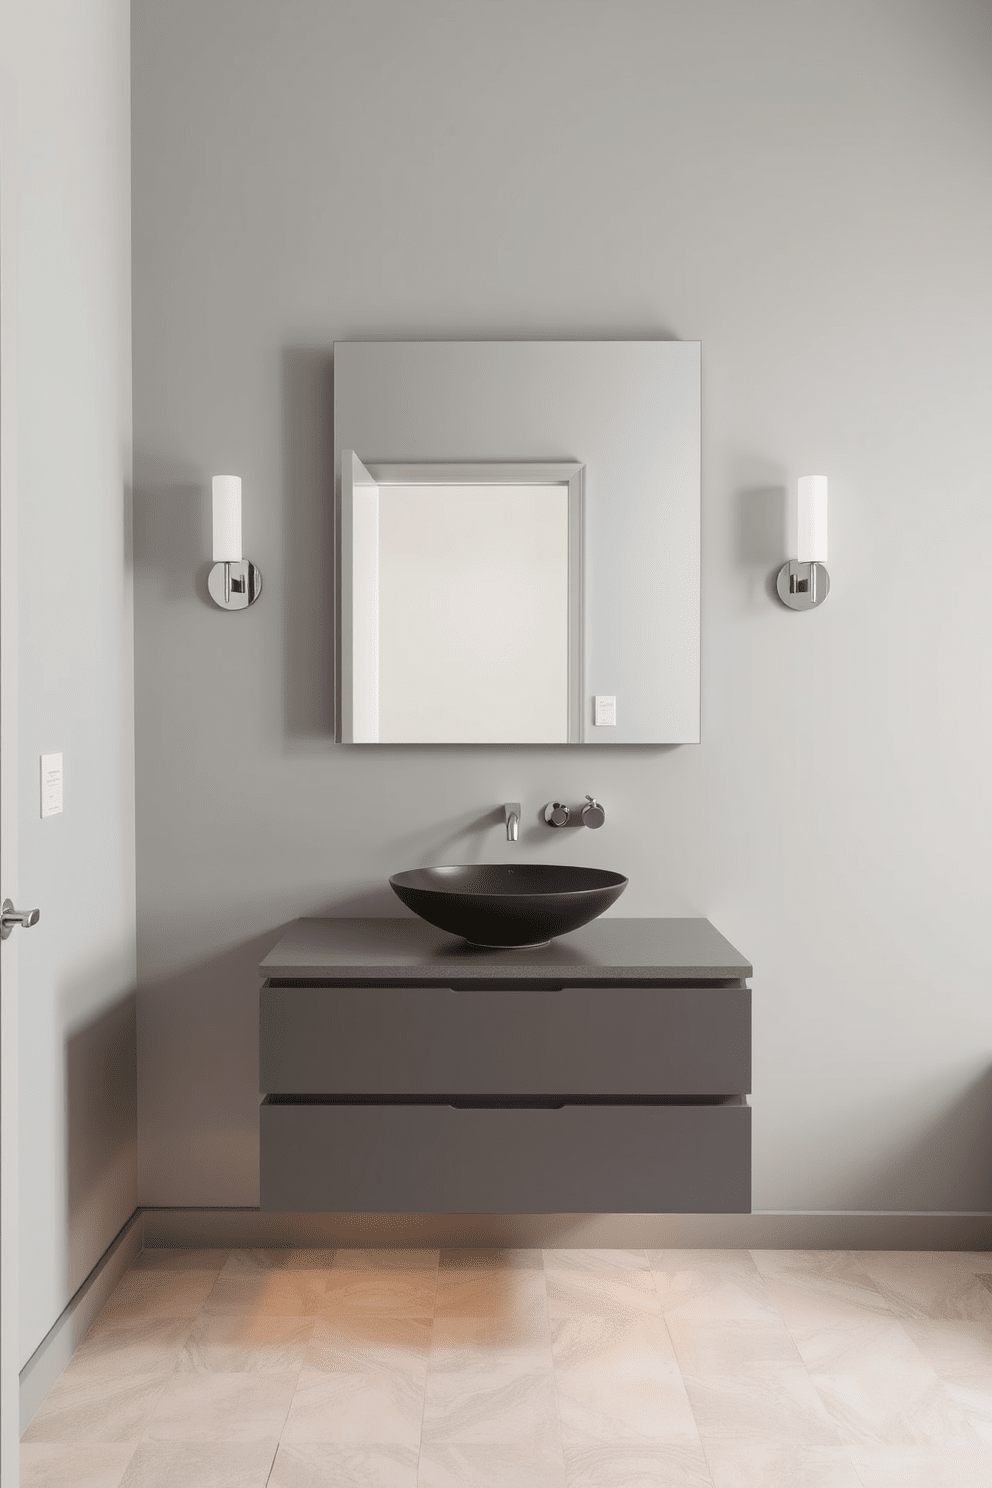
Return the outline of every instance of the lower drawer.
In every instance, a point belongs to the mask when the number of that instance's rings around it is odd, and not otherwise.
[[[467,1108],[430,1104],[355,1104],[267,1101],[261,1107],[261,1209],[304,1212],[562,1213],[592,1212],[681,1213],[750,1212],[750,1108],[741,1096],[713,1105],[567,1105],[557,1109],[527,1107]]]

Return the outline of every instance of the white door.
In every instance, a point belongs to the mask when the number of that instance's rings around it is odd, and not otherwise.
[[[13,278],[12,229],[13,203],[8,192],[11,139],[9,99],[0,91],[0,897],[18,904],[16,699],[17,687],[17,595],[15,398],[16,394],[11,314]],[[19,1411],[18,1382],[19,1362],[17,1233],[18,1155],[18,1048],[17,1035],[19,931],[0,943],[0,1482],[13,1488],[19,1483]]]

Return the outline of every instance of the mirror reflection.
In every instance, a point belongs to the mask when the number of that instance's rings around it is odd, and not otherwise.
[[[572,711],[570,679],[581,641],[580,466],[535,471],[531,466],[458,468],[449,473],[425,466],[415,481],[387,466],[366,467],[352,454],[352,479],[346,482],[344,518],[351,526],[350,594],[352,742],[401,743],[568,743]]]

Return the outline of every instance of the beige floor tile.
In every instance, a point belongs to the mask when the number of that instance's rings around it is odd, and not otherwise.
[[[800,1355],[790,1331],[779,1321],[753,1321],[701,1322],[682,1316],[671,1316],[666,1323],[679,1365],[686,1374],[728,1376],[746,1371],[752,1364],[800,1363]]]
[[[55,1443],[116,1443],[135,1442],[140,1438],[169,1378],[159,1373],[148,1376],[135,1374],[109,1379],[80,1373],[71,1377],[63,1375],[46,1398],[24,1435],[24,1440]]]
[[[881,1373],[916,1373],[927,1380],[932,1379],[933,1371],[902,1324],[894,1318],[875,1315],[856,1322],[794,1326],[790,1330],[802,1359],[811,1373],[870,1376]]]
[[[126,1472],[121,1488],[266,1488],[276,1448],[276,1441],[205,1443],[175,1442],[141,1442]]]
[[[789,1326],[859,1322],[875,1317],[890,1318],[894,1315],[862,1265],[859,1256],[850,1252],[806,1251],[753,1251],[752,1255],[759,1272],[765,1279],[770,1297]]]
[[[129,1462],[135,1451],[134,1443],[118,1445],[73,1443],[69,1445],[27,1442],[20,1447],[20,1488],[82,1488],[119,1488]]]
[[[553,1270],[546,1274],[549,1315],[551,1319],[584,1316],[607,1317],[617,1315],[650,1314],[661,1316],[661,1305],[651,1272],[647,1270],[623,1270],[616,1268],[610,1275],[599,1271],[567,1271]]]
[[[175,1270],[130,1270],[115,1288],[101,1314],[102,1318],[123,1317],[192,1318],[196,1316],[217,1282],[217,1272],[213,1270]]]
[[[432,1316],[435,1304],[436,1272],[428,1267],[410,1271],[361,1269],[355,1270],[335,1266],[327,1275],[319,1309],[320,1317],[331,1318],[349,1314],[368,1316],[378,1315],[393,1318],[424,1319]]]
[[[987,1380],[992,1374],[992,1323],[958,1319],[925,1320],[905,1319],[901,1325],[927,1361],[942,1378]]]
[[[439,1443],[425,1446],[421,1452],[418,1488],[565,1488],[565,1471],[560,1449],[551,1448],[546,1452],[535,1451],[531,1445],[520,1446],[473,1443]]]
[[[429,1360],[431,1372],[446,1373],[486,1366],[494,1360],[513,1360],[523,1368],[551,1367],[551,1330],[545,1309],[540,1309],[535,1313],[518,1312],[508,1316],[466,1317],[436,1317],[432,1325]]]
[[[397,1318],[377,1315],[369,1316],[342,1314],[336,1317],[317,1319],[303,1365],[310,1371],[351,1374],[391,1370],[422,1384],[426,1374],[431,1341],[431,1319]]]
[[[552,1349],[556,1370],[561,1377],[580,1374],[592,1383],[604,1376],[615,1380],[651,1377],[654,1370],[659,1371],[658,1378],[667,1377],[667,1368],[677,1361],[665,1320],[657,1316],[632,1315],[602,1318],[586,1317],[555,1320],[552,1330]]]
[[[184,1346],[179,1352],[175,1362],[176,1370],[183,1373],[200,1372],[282,1374],[296,1373],[302,1367],[315,1325],[314,1318],[256,1316],[236,1317],[223,1314],[202,1314],[194,1322]]]
[[[566,1488],[712,1488],[712,1479],[701,1447],[698,1443],[680,1438],[670,1442],[565,1448]]]
[[[328,1271],[331,1267],[337,1252],[333,1249],[301,1249],[281,1248],[235,1250],[229,1252],[221,1272],[224,1277],[252,1276],[273,1271]]]
[[[660,1317],[632,1316],[608,1318],[570,1318],[554,1323],[553,1352],[559,1413],[564,1443],[570,1447],[696,1439],[696,1429],[690,1405],[664,1320]]]
[[[440,1252],[438,1248],[381,1248],[370,1247],[359,1249],[338,1249],[335,1262],[338,1267],[349,1270],[360,1270],[383,1271],[395,1270],[406,1272],[421,1270],[437,1270],[439,1263]]]
[[[544,1271],[544,1254],[540,1248],[517,1248],[451,1247],[442,1249],[439,1254],[439,1270],[444,1273],[465,1270],[475,1273],[488,1270],[502,1273],[511,1270]]]
[[[543,1252],[545,1269],[548,1274],[560,1271],[575,1272],[589,1272],[611,1276],[617,1272],[635,1271],[640,1272],[650,1272],[646,1250],[577,1249],[548,1249]]]
[[[938,1377],[921,1360],[921,1367],[901,1370],[842,1374],[812,1373],[812,1379],[844,1446],[915,1446],[945,1449],[974,1447],[978,1441],[961,1406],[952,1399]]]
[[[973,1429],[986,1444],[992,1446],[992,1328],[990,1324],[955,1319],[951,1320],[906,1320],[902,1325],[928,1364],[941,1380],[948,1395],[964,1412]]]
[[[748,1251],[648,1251],[657,1291],[665,1316],[678,1316],[699,1321],[778,1321],[780,1316],[769,1294],[767,1286]]]
[[[902,1318],[963,1319],[992,1322],[992,1294],[978,1279],[977,1275],[989,1267],[986,1253],[920,1252],[913,1251],[899,1252],[866,1251],[857,1253],[864,1269],[894,1314]]]
[[[62,1378],[71,1378],[84,1372],[95,1378],[165,1375],[172,1371],[193,1325],[191,1319],[107,1317],[101,1314],[75,1352]]]
[[[173,1374],[167,1382],[146,1425],[146,1440],[214,1444],[276,1441],[282,1432],[296,1384],[297,1374],[275,1375],[267,1374],[198,1372]]]
[[[698,1443],[698,1433],[681,1372],[676,1363],[656,1362],[643,1375],[631,1370],[555,1370],[556,1390],[562,1437],[565,1447],[573,1447],[682,1441]]]
[[[509,1443],[539,1451],[558,1448],[560,1439],[554,1377],[551,1367],[540,1369],[521,1367],[513,1360],[494,1361],[491,1366],[453,1373],[428,1373],[423,1419],[423,1443]]]
[[[849,1448],[849,1455],[863,1488],[989,1488],[992,1483],[992,1458],[981,1452],[916,1449],[904,1447]]]
[[[718,1438],[705,1441],[705,1452],[715,1488],[861,1488],[861,1482],[844,1447],[807,1446]]]
[[[464,1266],[447,1270],[442,1266],[438,1274],[434,1318],[496,1318],[509,1319],[522,1314],[528,1316],[547,1316],[547,1290],[544,1269],[509,1267],[505,1269],[487,1267],[476,1271]]]
[[[203,1310],[205,1315],[292,1317],[315,1317],[323,1303],[326,1281],[330,1273],[320,1271],[292,1272],[271,1269],[249,1274],[220,1276],[204,1301]]]
[[[397,1446],[414,1449],[419,1445],[424,1399],[423,1388],[395,1371],[382,1370],[351,1374],[318,1372],[307,1369],[301,1372],[282,1437],[285,1444],[318,1443],[353,1446]]]
[[[132,1271],[219,1271],[229,1256],[229,1251],[224,1249],[161,1248],[141,1250],[131,1267]]]
[[[416,1449],[393,1446],[351,1447],[314,1443],[281,1443],[267,1488],[418,1488],[418,1454]]]
[[[733,1438],[790,1444],[838,1446],[843,1444],[803,1364],[769,1363],[752,1365],[746,1374],[685,1376],[685,1383],[694,1416],[704,1445],[712,1438]]]

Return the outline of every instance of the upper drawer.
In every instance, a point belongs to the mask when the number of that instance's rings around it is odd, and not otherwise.
[[[268,1094],[461,1095],[692,1095],[750,1092],[750,989],[739,987],[483,989],[352,987],[276,987],[265,983],[260,994],[260,1089]]]

